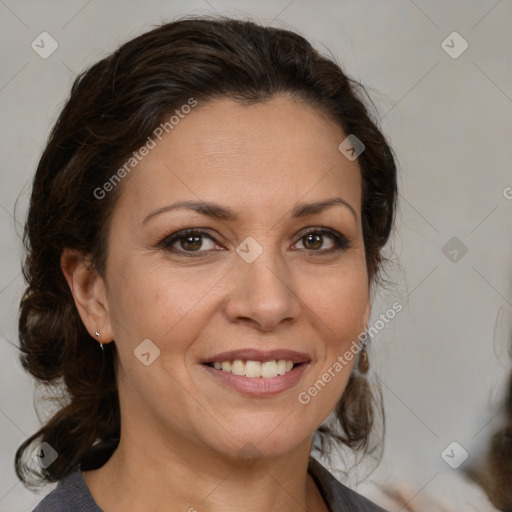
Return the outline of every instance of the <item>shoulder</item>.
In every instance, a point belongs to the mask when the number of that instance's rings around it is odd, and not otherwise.
[[[332,512],[339,512],[349,510],[352,512],[386,512],[385,510],[361,495],[350,489],[341,483],[325,468],[314,458],[310,456],[308,470],[318,487],[320,492],[330,508]]]
[[[34,508],[32,512],[69,512],[70,509],[74,512],[102,512],[94,500],[79,469],[61,479],[53,490]]]

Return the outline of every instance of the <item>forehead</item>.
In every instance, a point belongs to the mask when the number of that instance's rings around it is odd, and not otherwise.
[[[349,161],[337,148],[346,136],[340,126],[319,110],[303,102],[284,97],[278,97],[261,103],[246,106],[230,99],[218,99],[196,107],[159,140],[155,139],[156,144],[134,169],[121,196],[119,208],[130,204],[132,208],[144,209],[146,203],[153,207],[179,199],[228,201],[238,209],[251,208],[262,211],[269,208],[288,207],[299,200],[317,200],[341,194],[351,202],[356,211],[360,211],[360,171],[357,161]]]

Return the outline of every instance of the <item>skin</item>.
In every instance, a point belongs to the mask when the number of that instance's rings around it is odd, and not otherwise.
[[[99,328],[103,344],[115,340],[122,425],[120,446],[102,468],[82,473],[98,505],[107,512],[188,510],[209,511],[265,511],[328,510],[307,470],[313,432],[325,420],[341,396],[349,378],[354,359],[306,406],[298,401],[298,394],[312,386],[348,348],[367,325],[371,309],[361,223],[361,177],[357,161],[349,161],[337,148],[346,136],[340,127],[317,109],[287,97],[279,97],[247,107],[227,98],[196,106],[139,164],[122,183],[122,191],[111,221],[106,269],[102,277],[90,270],[88,257],[66,249],[60,261],[82,319],[92,337]],[[247,396],[220,383],[199,364],[205,357],[237,348],[288,349],[309,353],[310,363],[296,386],[272,397]],[[180,200],[212,201],[239,214],[237,221],[220,220],[186,209],[167,211],[142,222],[149,213]],[[205,254],[196,258],[183,256],[193,251],[186,238],[174,243],[175,253],[159,247],[160,240],[185,228],[203,228],[214,237],[195,244]],[[328,199],[338,195],[355,210],[339,204],[302,218],[291,218],[294,205]],[[329,253],[325,252],[335,244],[328,234],[309,241],[302,233],[306,227],[327,227],[346,236],[350,247]],[[234,250],[249,235],[264,249],[256,260],[248,264]],[[160,349],[160,355],[147,367],[133,354],[135,348],[148,338]],[[257,459],[250,465],[238,456],[251,445]]]

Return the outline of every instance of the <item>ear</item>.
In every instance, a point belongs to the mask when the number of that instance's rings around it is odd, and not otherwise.
[[[94,339],[103,343],[114,340],[110,317],[105,283],[103,279],[93,267],[89,257],[76,250],[65,248],[62,253],[60,261],[61,268],[72,293],[79,314],[87,330]],[[100,338],[95,335],[96,330],[100,331]]]

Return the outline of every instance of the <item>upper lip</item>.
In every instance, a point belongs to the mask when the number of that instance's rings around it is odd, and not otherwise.
[[[305,363],[310,361],[311,359],[307,353],[294,351],[286,349],[263,350],[248,348],[223,352],[215,355],[202,361],[204,363],[210,363],[239,360],[250,360],[262,362],[274,360],[288,360],[294,363]]]

